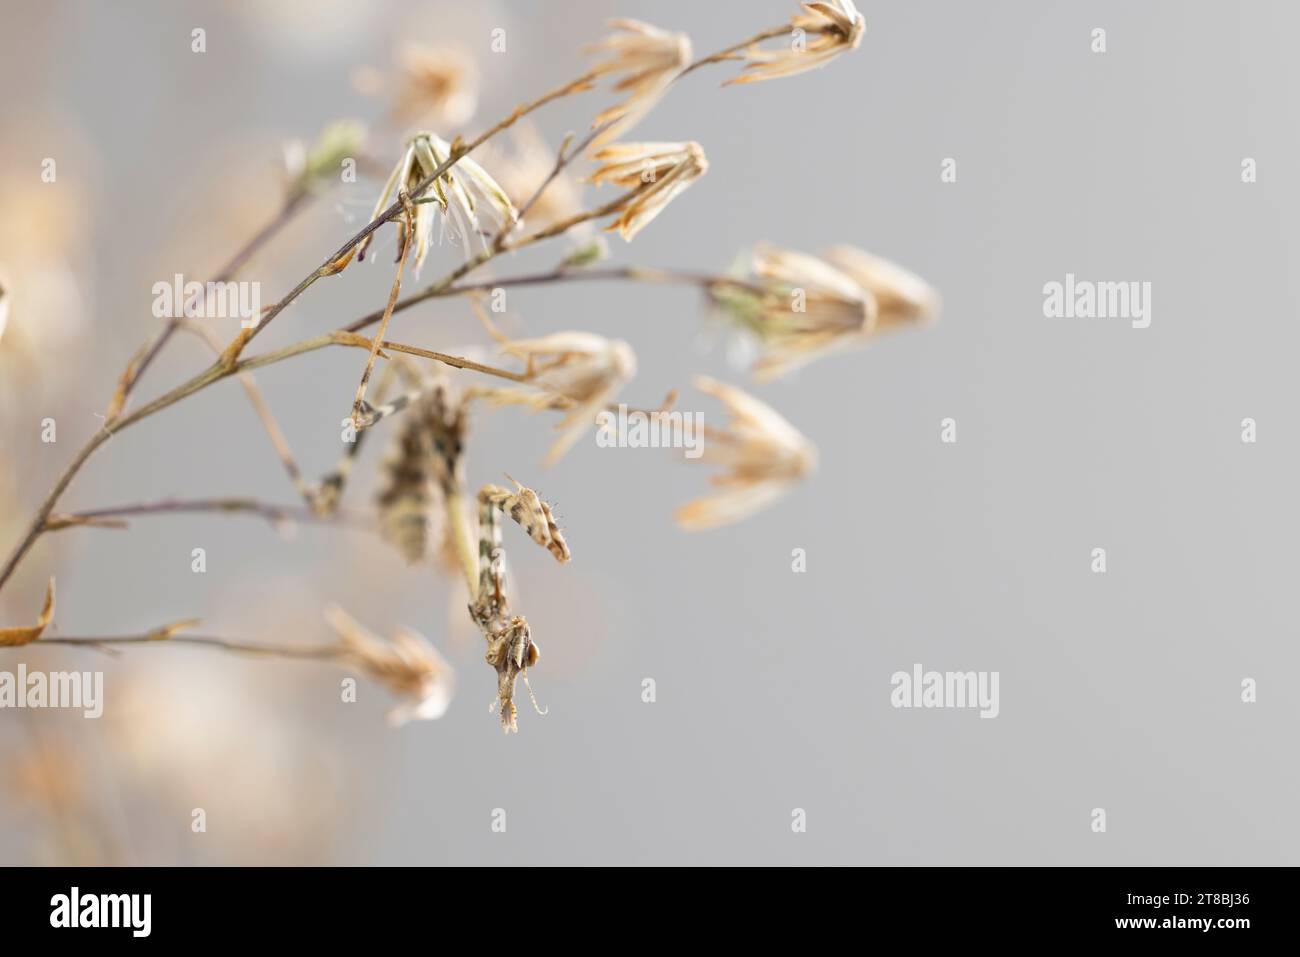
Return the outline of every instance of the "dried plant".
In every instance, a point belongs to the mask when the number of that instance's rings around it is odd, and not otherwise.
[[[926,283],[897,266],[847,246],[832,247],[821,258],[759,245],[746,277],[637,266],[597,267],[605,249],[587,234],[598,223],[632,241],[709,169],[699,142],[617,142],[684,79],[709,66],[743,61],[735,84],[779,78],[822,66],[861,45],[866,22],[849,0],[804,3],[792,21],[762,31],[698,60],[686,35],[633,20],[614,20],[612,34],[588,47],[598,57],[590,70],[525,102],[472,138],[453,132],[472,112],[477,83],[472,63],[446,50],[407,49],[391,118],[440,127],[408,133],[368,223],[224,345],[180,311],[132,355],[108,404],[103,423],[56,480],[0,569],[2,589],[42,536],[60,530],[122,526],[139,516],[193,512],[245,513],[280,523],[299,521],[362,525],[378,531],[410,562],[457,570],[468,590],[468,615],[485,641],[485,659],[498,676],[495,702],[503,730],[517,730],[516,685],[521,679],[536,707],[527,673],[540,659],[529,621],[510,607],[500,518],[507,516],[562,565],[572,558],[551,506],[529,487],[486,484],[471,498],[467,490],[469,418],[508,404],[560,415],[550,463],[579,441],[637,370],[631,345],[583,330],[513,340],[484,323],[517,370],[393,340],[387,333],[396,316],[432,299],[465,296],[474,304],[486,290],[599,279],[694,285],[762,344],[757,376],[767,379],[850,343],[936,315],[939,300]],[[62,513],[55,511],[78,472],[112,437],[226,379],[239,377],[302,503],[288,506],[247,499],[164,500]],[[319,644],[250,643],[194,634],[195,621],[174,622],[144,633],[112,636],[51,636],[53,582],[36,625],[0,630],[0,645],[54,644],[107,649],[124,644],[195,645],[239,654],[322,661],[358,670],[399,696],[393,720],[438,717],[452,698],[453,670],[432,645],[407,629],[386,643],[335,607],[327,615],[340,640]],[[712,480],[720,491],[679,508],[680,525],[697,530],[740,520],[770,505],[811,474],[817,458],[812,444],[769,405],[732,386],[701,376],[695,386],[727,410],[726,425],[707,429],[703,461],[722,469]],[[349,420],[357,432],[337,468],[314,484],[305,480],[252,375],[258,369],[336,346],[368,353]],[[397,232],[396,265],[385,306],[332,331],[253,355],[246,354],[254,340],[317,282],[343,273],[390,223]],[[214,281],[228,281],[325,187],[340,159],[359,149],[365,131],[354,121],[329,126],[314,145],[288,149],[286,199],[267,224],[218,271]],[[596,113],[585,137],[566,136],[549,160],[530,126],[516,152],[517,170],[500,151],[483,166],[469,155],[553,102],[591,91],[608,76],[619,100]],[[199,333],[216,356],[207,368],[135,409],[131,402],[143,375],[178,330]],[[400,419],[373,514],[345,512],[341,503],[366,435],[391,417]],[[502,255],[560,237],[575,241],[549,272],[474,281],[470,275]],[[406,265],[417,277],[431,255],[437,222],[445,239],[461,247],[458,265],[417,291],[401,295]],[[570,167],[585,156],[596,163],[585,178],[621,192],[585,209]],[[435,370],[450,368],[507,384],[455,387]],[[0,294],[0,333],[10,306],[9,290],[24,280],[7,272]],[[399,379],[408,390],[386,402],[388,388]],[[372,398],[366,392],[374,369],[380,370]],[[650,416],[668,417],[670,399]],[[24,321],[15,304],[10,324]]]
[[[755,249],[751,267],[757,283],[753,288],[719,284],[709,289],[713,301],[745,331],[755,336],[763,353],[753,371],[761,378],[773,378],[869,330],[876,313],[875,301],[842,272],[815,258],[762,244]]]
[[[723,492],[685,504],[677,512],[678,524],[689,530],[702,530],[742,520],[767,507],[789,491],[792,486],[812,473],[816,464],[816,451],[812,444],[785,419],[768,405],[741,390],[704,376],[698,376],[694,383],[698,390],[719,400],[731,415],[728,424],[722,429],[706,428],[706,443],[701,462],[725,466],[726,471],[712,478],[712,483],[723,488]]]
[[[393,726],[399,726],[414,718],[428,720],[440,718],[450,705],[454,687],[454,672],[450,664],[420,635],[409,629],[400,629],[388,643],[374,635],[336,606],[325,609],[327,619],[345,645],[342,657],[353,662],[362,670],[405,700],[389,712],[388,719]]]
[[[766,50],[755,44],[747,48],[744,72],[727,83],[739,84],[790,76],[824,66],[839,55],[858,48],[866,29],[865,19],[850,0],[818,0],[801,4],[807,13],[792,18],[793,31],[791,44],[785,49]],[[809,44],[806,39],[806,34],[813,34],[816,38]]]
[[[631,143],[611,145],[596,152],[595,159],[604,164],[590,175],[592,183],[607,181],[621,185],[632,191],[627,201],[618,208],[622,215],[606,229],[618,231],[624,240],[631,241],[641,230],[658,216],[668,204],[708,170],[707,158],[697,142],[682,143]]]
[[[757,340],[761,354],[753,370],[760,382],[777,378],[823,355],[861,344],[878,332],[937,317],[940,298],[923,280],[899,266],[850,246],[840,245],[827,250],[821,258],[761,243],[756,246],[751,262],[752,284],[721,282],[708,287],[709,296],[725,315]]]
[[[457,164],[465,176],[444,172],[435,177],[434,172],[443,168],[452,152],[452,146],[433,133],[421,132],[410,138],[401,160],[383,187],[371,221],[377,223],[388,204],[399,194],[415,195],[426,176],[432,180],[432,197],[413,201],[419,206],[413,228],[415,247],[415,269],[418,274],[428,253],[436,210],[452,225],[457,239],[463,239],[467,250],[470,236],[483,240],[485,230],[479,215],[480,211],[488,212],[488,225],[497,228],[518,222],[518,214],[508,196],[488,173],[472,159],[465,157]],[[362,259],[374,235],[369,233],[357,247],[357,257]],[[410,240],[404,231],[399,247],[404,250]]]
[[[502,342],[504,351],[526,363],[524,374],[528,387],[494,389],[485,394],[499,404],[524,404],[535,410],[566,408],[569,413],[554,427],[562,433],[546,456],[545,465],[555,464],[592,425],[597,414],[636,373],[636,357],[630,345],[622,340],[609,340],[593,333],[574,331],[560,332],[536,339],[511,341],[501,336],[480,313],[490,332]]]
[[[838,245],[826,250],[823,255],[826,261],[852,279],[876,304],[873,331],[883,331],[937,318],[940,307],[940,298],[937,292],[917,275],[892,262],[849,245]]]
[[[621,19],[609,23],[617,32],[588,48],[589,52],[609,53],[608,58],[597,63],[593,71],[597,76],[610,74],[622,76],[613,89],[628,93],[627,99],[597,115],[591,126],[599,132],[591,144],[595,148],[625,133],[652,109],[678,75],[691,63],[692,46],[688,35],[663,30],[637,20]]]
[[[476,109],[478,81],[477,68],[472,58],[456,48],[407,45],[399,53],[401,76],[391,112],[395,121],[404,124],[430,124],[446,126],[457,126],[469,120]]]
[[[14,647],[28,644],[39,639],[52,620],[54,611],[55,597],[55,579],[51,579],[48,586],[46,596],[42,610],[34,626],[20,627],[12,627],[0,629],[0,647]]]
[[[534,126],[526,121],[521,121],[511,131],[509,149],[487,147],[491,159],[487,164],[494,172],[499,183],[516,208],[532,200],[529,214],[530,224],[548,225],[580,214],[582,209],[582,185],[567,169],[555,173],[556,150],[548,145]]]

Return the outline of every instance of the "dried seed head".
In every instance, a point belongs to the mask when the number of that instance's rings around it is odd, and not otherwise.
[[[592,183],[611,182],[637,192],[617,209],[622,215],[606,229],[617,230],[624,239],[629,241],[661,212],[677,196],[708,171],[708,161],[701,146],[695,142],[642,142],[609,145],[595,153],[594,158],[602,165],[589,176]]]
[[[371,217],[373,223],[380,215],[402,191],[412,192],[424,178],[414,145],[412,141],[407,144],[399,163],[384,185]],[[414,250],[414,265],[417,276],[428,252],[435,214],[435,208],[431,203],[423,202],[415,206],[414,236],[406,236],[406,226],[399,219],[399,228],[402,232],[400,249],[413,240],[416,244]],[[372,232],[357,245],[355,253],[359,261],[363,260],[376,234]],[[424,199],[429,199],[435,192],[431,189]]]
[[[518,222],[518,214],[508,196],[488,173],[470,157],[464,155],[416,200],[414,236],[415,269],[418,274],[429,249],[436,212],[440,212],[453,229],[453,241],[464,240],[467,256],[470,236],[476,236],[486,248],[485,227],[495,232],[505,224]],[[411,138],[400,162],[385,184],[371,218],[375,221],[403,189],[411,193],[451,157],[452,146],[433,133],[421,132]],[[363,258],[373,238],[372,232],[357,247],[358,258]],[[403,244],[412,238],[403,236]]]
[[[723,85],[741,84],[794,75],[823,66],[840,55],[859,47],[866,28],[865,19],[850,0],[818,0],[801,4],[806,12],[792,17],[791,24],[795,32],[790,44],[778,49],[766,50],[754,45],[747,50],[742,74]],[[810,34],[816,37],[810,42],[805,38]]]
[[[739,389],[700,375],[695,380],[696,389],[718,399],[731,415],[730,421],[721,429],[706,428],[704,452],[699,461],[723,466],[726,471],[712,479],[713,484],[724,487],[724,491],[686,504],[677,510],[677,522],[687,530],[700,530],[735,522],[767,507],[788,492],[794,484],[811,474],[816,465],[816,451],[813,445],[786,420],[770,407]]]
[[[503,341],[504,351],[524,361],[531,383],[543,391],[525,388],[492,390],[496,402],[525,404],[535,410],[563,407],[571,411],[555,426],[561,433],[544,460],[547,465],[555,464],[594,423],[597,415],[636,372],[636,357],[630,345],[623,340],[610,340],[592,333],[569,331],[529,340]]]
[[[715,282],[709,289],[710,297],[732,321],[756,338],[763,353],[753,369],[756,378],[763,382],[783,375],[818,357],[867,341],[875,332],[898,328],[937,315],[939,300],[935,291],[913,274],[889,262],[848,246],[836,246],[819,258],[760,243],[752,259],[753,284]]]
[[[826,295],[856,303],[861,302],[866,298],[861,287],[841,271],[816,257],[778,247],[768,243],[758,243],[755,248],[752,259],[752,268],[755,276],[791,287],[808,287]]]
[[[692,50],[690,39],[686,34],[672,33],[633,19],[617,19],[609,22],[617,32],[588,47],[587,52],[608,53],[609,57],[595,64],[592,72],[622,76],[613,89],[619,92],[628,91],[627,99],[599,114],[592,123],[593,129],[608,123],[612,125],[593,141],[591,149],[597,149],[627,132],[651,110],[678,74],[691,62]]]
[[[917,275],[894,263],[849,245],[838,245],[824,251],[823,259],[840,270],[875,300],[877,307],[876,320],[871,331],[883,331],[937,318],[941,304],[939,294]]]
[[[445,47],[412,45],[403,48],[399,55],[401,75],[392,111],[393,119],[403,126],[420,123],[448,127],[459,127],[471,118],[477,106],[478,77],[474,61],[462,51]]]
[[[708,294],[728,318],[757,339],[763,354],[754,370],[760,381],[776,377],[869,330],[876,317],[876,301],[847,275],[818,258],[761,243],[755,248],[750,267],[755,284],[713,283]]]
[[[335,605],[326,609],[326,618],[342,639],[346,657],[371,677],[405,700],[389,712],[388,721],[395,727],[413,719],[430,720],[439,718],[446,712],[454,691],[454,669],[420,634],[408,629],[398,629],[391,642],[386,642],[369,631]]]

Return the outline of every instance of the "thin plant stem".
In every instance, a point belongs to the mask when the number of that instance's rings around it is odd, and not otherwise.
[[[453,296],[486,291],[499,287],[506,288],[568,282],[601,281],[634,281],[661,284],[693,285],[705,289],[722,286],[763,294],[771,291],[771,286],[738,277],[667,268],[635,266],[601,268],[557,269],[544,273],[510,277],[474,284],[461,284],[442,291],[440,296]]]
[[[42,532],[54,506],[79,470],[100,446],[111,437],[111,433],[102,428],[93,435],[78,451],[42,501],[22,537],[0,570],[0,589],[5,584]]]
[[[541,183],[518,211],[516,222],[523,221],[549,186],[555,181],[569,162],[581,151],[582,147],[570,153],[568,148],[573,138],[573,134],[569,133],[563,139],[557,151],[555,164]],[[594,133],[583,142],[589,142],[594,137]]]
[[[399,194],[399,200],[403,206],[406,218],[402,242],[402,247],[379,330],[374,338],[355,396],[351,414],[354,425],[359,422],[365,397],[366,390],[385,333],[392,315],[394,305],[399,297],[403,273],[410,254],[416,244],[415,231],[415,214],[409,195],[403,189]]]
[[[337,330],[298,342],[274,351],[240,360],[233,370],[225,371],[217,378],[223,378],[240,371],[272,365],[292,357],[336,345],[367,349],[372,349],[372,340],[348,330]],[[434,360],[450,366],[517,382],[529,382],[528,376],[451,355],[384,339],[380,344],[380,349]]]
[[[747,39],[723,49],[711,55],[695,60],[674,77],[674,82],[699,68],[713,64],[737,59],[744,50],[748,47],[777,37],[790,35],[793,28],[789,22],[781,25],[764,30]]]
[[[33,644],[52,644],[98,648],[138,644],[146,645],[183,644],[216,648],[227,651],[264,657],[321,660],[344,660],[347,650],[340,644],[316,646],[307,645],[263,644],[234,641],[218,637],[195,635],[175,635],[165,636],[155,632],[141,635],[90,637],[75,636],[43,637]]]
[[[181,310],[181,316],[172,317],[158,334],[137,352],[123,374],[106,416],[110,424],[124,409],[136,384],[182,324],[185,316],[198,300],[197,296]],[[312,194],[305,189],[293,193],[285,202],[273,219],[264,226],[242,247],[230,259],[209,282],[218,283],[226,282],[233,278],[262,247],[293,219],[296,214],[305,207]]]
[[[520,383],[527,383],[531,381],[527,375],[479,363],[469,359],[390,341],[385,339],[381,344],[382,348],[390,351],[434,360],[452,367],[475,372]]]
[[[53,531],[85,525],[93,525],[103,520],[136,516],[181,513],[243,513],[263,518],[273,523],[284,521],[311,523],[365,526],[359,517],[352,517],[344,513],[334,513],[328,516],[319,514],[309,507],[271,504],[248,498],[211,498],[207,499],[166,499],[86,510],[60,515],[51,515],[46,524],[45,531]]]
[[[623,267],[556,269],[547,272],[485,281],[471,284],[446,284],[441,280],[395,303],[393,313],[400,313],[426,300],[489,292],[493,289],[570,282],[627,280],[653,283],[694,285],[704,289],[722,285],[759,294],[770,291],[770,287],[738,277],[681,270],[634,266]],[[368,314],[343,327],[341,331],[357,332],[380,320],[382,312],[377,311]]]

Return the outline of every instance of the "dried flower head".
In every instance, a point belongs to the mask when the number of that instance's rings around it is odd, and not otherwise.
[[[626,100],[600,113],[591,124],[593,129],[609,122],[610,126],[591,143],[593,150],[626,133],[652,109],[678,74],[690,64],[692,55],[691,40],[686,34],[669,32],[634,19],[615,19],[609,23],[617,32],[588,47],[586,52],[609,53],[609,57],[595,64],[593,73],[622,75],[614,88],[618,92],[629,92]]]
[[[354,120],[338,120],[328,125],[322,130],[314,144],[309,148],[300,140],[291,141],[284,146],[285,164],[290,183],[290,197],[313,191],[340,176],[341,164],[349,158],[355,159],[364,147],[367,133],[364,125]]]
[[[477,106],[478,76],[474,61],[461,51],[446,47],[407,45],[399,54],[401,74],[391,116],[401,125],[427,124],[445,127],[460,126],[471,118]]]
[[[592,183],[610,182],[638,192],[619,207],[620,217],[608,227],[608,231],[618,230],[623,239],[630,241],[642,229],[657,217],[672,200],[708,171],[708,162],[701,145],[693,142],[649,142],[614,144],[600,150],[593,155],[602,165],[588,177]]]
[[[432,554],[444,568],[456,568],[456,560],[448,535],[446,512],[447,490],[462,480],[463,466],[461,456],[467,421],[464,404],[452,394],[449,385],[437,384],[415,400],[383,465],[383,479],[378,497],[378,508],[382,536],[400,550],[410,565],[420,563]]]
[[[630,345],[623,340],[610,340],[590,332],[568,331],[528,340],[511,341],[503,339],[503,350],[525,362],[525,373],[540,392],[533,389],[497,389],[490,394],[499,403],[524,404],[537,411],[559,407],[569,409],[568,414],[555,426],[561,433],[547,455],[545,465],[555,464],[594,423],[597,415],[636,373],[636,357]]]
[[[876,317],[876,301],[850,277],[821,259],[761,243],[755,248],[751,262],[752,283],[715,282],[708,287],[708,295],[727,317],[756,339],[763,353],[753,371],[760,380],[772,379],[869,330]]]
[[[3,339],[5,329],[7,325],[9,313],[9,298],[3,285],[0,285],[0,340]]]
[[[488,227],[494,231],[506,224],[518,222],[518,213],[505,192],[483,168],[470,157],[464,156],[440,177],[416,203],[415,242],[415,266],[417,275],[428,252],[436,210],[452,225],[452,242],[458,242],[463,236],[468,251],[468,238],[475,235],[486,245],[481,215],[487,213]],[[421,132],[411,138],[400,162],[385,184],[371,218],[374,222],[402,190],[411,193],[450,158],[452,146],[433,133]],[[357,247],[358,258],[363,258],[373,238],[372,232]],[[404,235],[401,243],[409,241]]]
[[[398,629],[391,642],[386,642],[366,629],[337,606],[330,606],[326,611],[326,618],[342,639],[346,657],[371,677],[405,699],[388,713],[388,722],[397,727],[412,719],[433,720],[445,714],[454,692],[454,672],[450,664],[421,636],[409,629]]]
[[[705,449],[699,461],[723,466],[727,471],[712,478],[712,484],[723,487],[724,491],[689,503],[678,509],[676,517],[680,526],[689,530],[702,530],[738,521],[767,507],[788,492],[795,483],[811,474],[816,464],[816,448],[784,418],[769,406],[739,389],[699,375],[694,381],[697,390],[719,399],[730,414],[730,420],[723,429],[705,428]]]
[[[752,370],[761,382],[779,377],[822,355],[864,342],[875,333],[936,316],[939,300],[934,290],[916,276],[894,264],[849,246],[836,246],[817,257],[759,243],[751,261],[752,284],[716,282],[708,288],[710,297],[732,321],[756,338],[763,352]]]
[[[837,245],[822,252],[823,258],[849,278],[876,301],[876,316],[871,332],[885,331],[937,318],[941,305],[941,300],[937,292],[921,278],[897,264],[848,245]]]
[[[818,0],[801,4],[806,12],[792,17],[793,34],[789,46],[780,49],[766,50],[754,45],[747,50],[743,74],[728,81],[726,85],[747,83],[794,75],[823,66],[840,55],[858,47],[866,30],[865,19],[850,0]],[[816,36],[810,44],[806,38],[810,33]]]

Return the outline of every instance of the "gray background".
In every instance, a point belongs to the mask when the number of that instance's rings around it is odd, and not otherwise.
[[[656,450],[600,450],[590,438],[545,473],[546,428],[516,409],[479,419],[470,444],[470,482],[496,481],[507,470],[558,501],[575,561],[561,569],[517,535],[507,540],[524,610],[544,651],[533,683],[551,715],[520,711],[520,735],[504,738],[486,710],[494,680],[458,611],[460,593],[362,533],[305,527],[289,542],[252,518],[141,518],[130,532],[68,531],[35,551],[0,603],[6,624],[29,620],[48,574],[59,578],[61,634],[129,633],[190,615],[230,637],[321,641],[321,606],[335,600],[380,632],[406,622],[442,646],[459,666],[459,694],[443,721],[386,730],[387,695],[364,680],[358,705],[339,704],[336,668],[239,660],[196,649],[137,648],[118,658],[29,650],[29,666],[105,668],[109,711],[99,722],[53,713],[0,714],[0,746],[11,771],[39,748],[74,781],[62,812],[0,787],[0,861],[446,863],[1294,864],[1300,859],[1295,742],[1296,347],[1293,212],[1299,205],[1294,4],[955,2],[864,3],[870,29],[860,50],[811,76],[722,90],[723,68],[693,75],[636,132],[637,139],[699,139],[712,169],[631,245],[613,240],[615,261],[720,270],[758,238],[809,251],[847,241],[908,264],[944,294],[942,321],[758,390],[820,447],[820,473],[757,520],[694,536],[672,527],[672,508],[705,490],[705,471]],[[121,366],[149,332],[152,282],[211,271],[274,207],[278,143],[345,114],[374,118],[382,107],[349,86],[353,66],[385,67],[400,36],[460,41],[481,62],[483,94],[474,129],[580,69],[577,51],[618,14],[689,32],[702,55],[789,16],[792,3],[754,2],[395,3],[5,3],[0,41],[0,158],[8,174],[36,177],[42,156],[59,157],[59,189],[80,189],[85,326],[38,363],[39,381],[5,393],[3,454],[27,510],[97,423]],[[287,503],[293,496],[237,386],[229,382],[112,440],[67,494],[68,509],[160,497],[248,494]],[[744,383],[720,348],[701,348],[702,306],[688,289],[600,284],[525,290],[511,296],[515,333],[585,328],[631,340],[641,363],[627,401],[649,405],[699,371]],[[266,370],[258,377],[309,475],[330,468],[361,357],[339,349]],[[362,181],[322,201],[246,272],[274,299],[361,225],[377,187]],[[912,666],[1001,672],[1001,715],[891,709],[889,675]],[[1044,319],[1041,287],[1070,271],[1084,278],[1152,282],[1153,324]],[[318,285],[261,340],[268,347],[329,328],[382,304],[391,272],[385,264]],[[390,335],[444,349],[485,341],[462,302],[441,302],[400,316]],[[537,120],[552,142],[612,100],[606,91],[557,105]],[[207,358],[186,339],[150,372],[143,395],[190,375]],[[553,263],[551,247],[497,267],[502,276]],[[41,416],[59,417],[59,443],[39,444]],[[488,53],[488,31],[506,27],[508,54]],[[1259,680],[1259,703],[1239,702],[1242,677]],[[1109,573],[1089,572],[1092,547],[1108,549]],[[957,419],[959,443],[939,443],[939,421]],[[207,28],[207,54],[189,52],[191,27]],[[1239,441],[1244,416],[1259,421],[1258,445]],[[207,809],[208,833],[189,833],[192,807]],[[454,252],[436,250],[424,274],[435,279]],[[957,158],[958,183],[939,182],[942,158]],[[1090,53],[1091,28],[1107,29],[1108,53]],[[208,574],[189,571],[194,546],[207,548]],[[1240,182],[1245,156],[1259,161],[1259,183]],[[1090,832],[1092,808],[1107,809],[1108,833]],[[790,572],[793,547],[807,549],[808,573]],[[354,503],[372,490],[376,444]],[[808,833],[791,833],[793,807],[807,809]],[[641,703],[642,678],[657,680],[658,703]],[[488,829],[495,807],[508,811],[507,834]],[[391,163],[395,135],[372,150]]]

